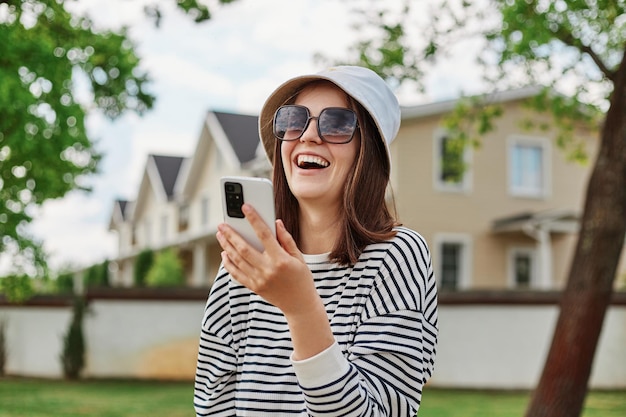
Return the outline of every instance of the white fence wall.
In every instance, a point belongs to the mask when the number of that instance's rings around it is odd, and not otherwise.
[[[435,386],[507,389],[529,389],[534,387],[539,379],[550,345],[553,332],[558,316],[557,306],[535,305],[526,306],[484,305],[442,305],[439,310],[440,335],[435,370],[431,383]],[[626,388],[626,307],[614,306],[608,310],[596,355],[590,383],[593,388]]]
[[[559,311],[555,304],[543,303],[534,304],[448,303],[441,299],[439,311],[440,333],[435,373],[430,382],[431,386],[450,387],[508,389],[532,389],[538,381]],[[120,378],[193,379],[200,325],[205,303],[202,290],[193,297],[158,297],[151,299],[131,297],[116,299],[112,296],[91,298],[84,328],[88,357],[83,376],[97,378]],[[0,320],[7,320],[6,339],[8,351],[6,374],[54,378],[63,377],[59,358],[63,345],[62,335],[67,331],[71,317],[71,306],[67,303],[55,306],[35,305],[13,306],[0,302]],[[607,314],[592,372],[591,384],[593,388],[622,389],[626,387],[626,304],[612,304]]]
[[[0,320],[5,320],[5,346],[7,353],[7,361],[5,367],[5,373],[10,374],[45,377],[58,377],[62,375],[62,370],[60,359],[63,343],[63,334],[66,333],[71,319],[71,308],[49,307],[12,307],[0,306]]]

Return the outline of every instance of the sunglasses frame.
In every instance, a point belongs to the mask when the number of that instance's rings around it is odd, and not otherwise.
[[[358,128],[359,130],[358,116],[354,110],[344,107],[328,107],[321,110],[319,116],[311,116],[311,112],[306,106],[294,104],[281,105],[275,112],[272,123],[272,127],[275,138],[281,141],[292,141],[300,139],[304,134],[308,128],[311,120],[315,120],[317,121],[316,125],[318,137],[325,143],[334,144],[346,144],[352,141]],[[322,135],[319,122],[319,119],[323,112],[330,109],[331,110],[336,109],[351,112],[355,117],[355,124],[351,136],[347,140],[339,142],[333,142],[329,141]],[[290,108],[292,107],[302,108],[306,110],[307,119],[303,128],[299,135],[295,138],[289,139],[280,138],[276,133],[276,119],[280,110],[284,108]]]

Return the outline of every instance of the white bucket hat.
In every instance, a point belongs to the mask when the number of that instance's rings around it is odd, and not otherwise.
[[[283,83],[267,98],[261,110],[259,118],[259,132],[267,156],[272,164],[276,140],[273,133],[273,120],[276,110],[306,84],[318,80],[326,80],[332,82],[363,106],[373,119],[385,143],[389,165],[391,167],[391,159],[388,145],[395,139],[399,129],[401,117],[400,107],[397,98],[382,78],[373,71],[363,67],[353,66],[335,66],[315,74],[295,77]]]

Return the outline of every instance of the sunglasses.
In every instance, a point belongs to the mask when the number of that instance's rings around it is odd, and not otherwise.
[[[291,141],[296,140],[302,137],[312,119],[317,119],[317,131],[320,138],[325,142],[333,144],[344,144],[351,141],[358,126],[356,113],[352,110],[347,108],[330,107],[323,109],[317,117],[311,116],[308,108],[300,105],[283,105],[275,112],[273,126],[274,134],[277,139],[284,141]]]

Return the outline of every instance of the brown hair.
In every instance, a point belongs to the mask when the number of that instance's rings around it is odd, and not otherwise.
[[[344,188],[342,207],[344,211],[340,235],[330,254],[331,261],[344,265],[352,265],[356,263],[361,253],[367,245],[388,240],[396,234],[393,228],[399,224],[392,215],[385,199],[386,190],[389,182],[390,170],[385,144],[371,116],[360,104],[346,94],[349,105],[357,114],[360,133],[360,143],[359,152],[353,166],[352,173],[348,178]],[[299,215],[299,204],[288,185],[282,162],[280,149],[281,141],[276,140],[273,164],[273,179],[277,219],[282,219],[287,230],[291,233],[297,244],[300,244]],[[291,96],[284,104],[294,101],[301,89]],[[395,208],[392,199],[391,206],[395,214]],[[316,81],[313,83],[327,83],[327,81]],[[303,88],[312,85],[307,83]]]

